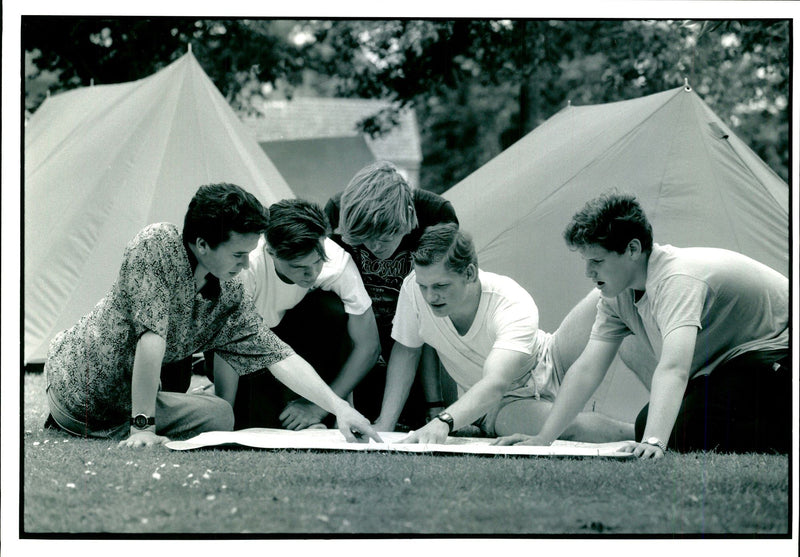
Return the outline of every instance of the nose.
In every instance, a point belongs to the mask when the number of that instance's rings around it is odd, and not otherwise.
[[[423,291],[423,295],[427,303],[432,304],[436,303],[439,301],[439,297],[438,293],[436,293],[429,289]]]
[[[304,273],[305,280],[314,280],[318,277],[322,270],[323,264],[320,262],[306,269]]]
[[[587,262],[585,268],[585,275],[589,278],[594,278],[595,272],[592,267],[592,266],[591,262]]]
[[[249,257],[245,257],[241,262],[240,267],[241,265],[241,269],[245,270],[249,269]]]

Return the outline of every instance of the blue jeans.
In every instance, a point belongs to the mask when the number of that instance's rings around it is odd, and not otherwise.
[[[168,437],[190,437],[206,431],[232,431],[234,420],[232,408],[225,400],[210,394],[193,394],[159,391],[156,400],[156,433]],[[51,417],[59,428],[75,436],[105,439],[124,440],[130,435],[130,424],[126,422],[103,429],[90,428],[84,421],[69,413],[55,397],[50,389],[46,389]]]

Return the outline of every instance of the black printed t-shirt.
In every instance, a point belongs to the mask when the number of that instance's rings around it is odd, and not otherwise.
[[[388,358],[392,344],[391,333],[392,323],[400,290],[403,280],[412,270],[412,252],[417,249],[421,235],[428,226],[448,222],[458,223],[454,208],[450,202],[436,194],[425,190],[413,189],[413,199],[419,225],[405,236],[392,256],[386,259],[377,258],[363,245],[351,246],[343,241],[340,235],[334,233],[331,237],[351,255],[360,273],[366,289],[371,299],[379,332],[384,357]],[[326,205],[325,210],[334,231],[339,224],[341,192],[330,199]]]

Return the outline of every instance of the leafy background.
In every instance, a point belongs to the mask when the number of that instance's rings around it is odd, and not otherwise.
[[[198,61],[236,111],[251,114],[264,99],[321,96],[383,98],[394,102],[392,107],[359,123],[363,131],[379,136],[397,123],[397,112],[413,106],[419,119],[423,153],[421,187],[442,193],[565,106],[612,102],[651,94],[682,85],[685,79],[724,121],[787,182],[789,175],[790,20],[492,20],[488,19],[354,20],[199,19],[183,17],[75,17],[23,16],[22,44],[25,55],[25,111],[32,114],[49,93],[81,86],[129,81],[146,77],[184,54],[190,44]]]

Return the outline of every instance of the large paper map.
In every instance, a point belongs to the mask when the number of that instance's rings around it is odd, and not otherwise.
[[[601,444],[561,441],[556,441],[550,446],[491,446],[492,438],[459,437],[451,436],[442,444],[405,444],[399,442],[408,434],[397,432],[378,432],[384,443],[369,442],[359,443],[348,443],[340,431],[333,429],[316,429],[297,431],[260,428],[252,428],[227,432],[221,431],[205,432],[187,440],[167,442],[166,447],[175,450],[187,450],[230,445],[266,449],[297,449],[405,452],[422,453],[456,453],[486,455],[517,455],[524,456],[632,458],[631,454],[618,451],[626,442],[605,443]]]

